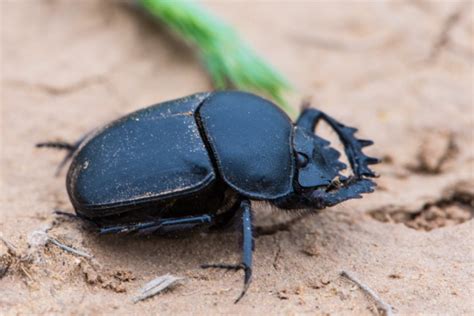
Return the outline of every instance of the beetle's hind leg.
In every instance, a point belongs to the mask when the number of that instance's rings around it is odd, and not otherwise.
[[[239,302],[242,297],[244,296],[250,284],[252,275],[252,258],[253,252],[252,215],[250,202],[247,200],[243,200],[240,204],[239,212],[241,217],[242,247],[242,262],[238,264],[207,264],[200,266],[203,268],[216,268],[230,270],[244,270],[244,286],[242,291],[238,298],[236,299],[235,303]]]
[[[60,150],[67,150],[67,153],[56,169],[55,176],[58,176],[63,168],[72,157],[81,144],[89,134],[88,133],[75,142],[71,143],[60,141],[50,141],[37,143],[36,146],[38,148],[50,148]]]
[[[70,151],[75,149],[75,145],[67,142],[57,141],[47,141],[49,142],[45,142],[37,143],[36,146],[38,148],[50,148],[62,150],[66,150]]]

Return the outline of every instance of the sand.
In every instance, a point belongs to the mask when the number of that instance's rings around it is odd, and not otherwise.
[[[54,209],[73,212],[64,185],[65,172],[55,178],[53,172],[65,153],[36,149],[33,144],[46,140],[74,141],[85,132],[143,106],[211,89],[209,78],[190,49],[161,28],[122,4],[106,1],[5,1],[0,2],[2,11],[1,48],[1,165],[0,236],[16,247],[13,252],[0,242],[0,315],[37,314],[255,314],[378,314],[377,304],[349,280],[340,276],[341,271],[349,271],[391,305],[395,314],[429,314],[472,315],[474,278],[473,254],[474,140],[473,76],[474,44],[472,2],[439,1],[353,2],[260,2],[205,2],[206,7],[236,27],[256,51],[281,70],[296,87],[290,99],[296,110],[303,98],[311,98],[313,106],[325,110],[343,122],[360,128],[359,137],[372,139],[377,143],[366,151],[385,160],[375,170],[380,174],[377,191],[361,200],[351,201],[311,216],[307,216],[281,230],[255,239],[253,284],[239,304],[233,304],[242,287],[242,273],[200,270],[200,264],[211,262],[231,262],[239,259],[238,237],[234,233],[199,234],[177,240],[152,236],[100,237],[80,222],[52,214]],[[151,279],[168,273],[186,278],[164,293],[136,304],[131,301],[141,287]],[[291,216],[260,204],[254,206],[258,226],[287,220]],[[94,256],[90,259],[68,253],[40,238],[47,227],[50,237]]]

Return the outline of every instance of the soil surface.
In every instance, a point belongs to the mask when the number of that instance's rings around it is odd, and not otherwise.
[[[86,132],[113,119],[147,105],[211,89],[209,78],[190,48],[128,6],[110,1],[1,1],[1,47],[1,164],[0,233],[11,249],[0,241],[0,314],[210,314],[379,314],[378,305],[352,282],[339,275],[346,270],[379,295],[398,314],[429,314],[474,315],[474,263],[473,252],[474,146],[473,63],[474,59],[473,2],[436,1],[355,2],[204,2],[212,12],[230,22],[253,47],[290,79],[296,90],[290,98],[296,110],[303,98],[311,98],[312,105],[359,129],[358,136],[376,141],[366,152],[384,159],[375,169],[380,175],[377,192],[301,219],[255,239],[253,284],[239,304],[233,303],[242,288],[242,273],[202,270],[200,264],[212,262],[231,262],[239,260],[238,238],[235,233],[200,234],[178,239],[131,236],[99,236],[75,219],[52,214],[55,209],[73,213],[64,185],[65,169],[58,178],[53,175],[65,152],[36,149],[33,144],[46,140],[73,141]],[[185,279],[158,296],[133,304],[132,299],[145,283],[167,272]],[[290,219],[292,215],[255,203],[256,224],[261,226]],[[45,229],[51,238],[92,255],[92,259],[73,255],[44,240]]]

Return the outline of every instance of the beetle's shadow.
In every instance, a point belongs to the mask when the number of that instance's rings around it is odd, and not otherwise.
[[[239,232],[233,229],[204,233],[194,232],[175,238],[157,235],[100,235],[96,229],[76,217],[75,221],[68,221],[69,225],[56,228],[81,235],[83,247],[79,248],[93,255],[93,260],[101,266],[97,273],[116,276],[119,271],[130,271],[137,281],[127,285],[127,290],[140,287],[146,282],[161,275],[169,274],[186,278],[188,283],[176,297],[190,291],[201,294],[193,295],[193,299],[205,301],[209,299],[214,300],[214,294],[209,296],[203,294],[216,293],[216,289],[230,288],[229,292],[219,292],[219,299],[226,304],[234,299],[242,285],[243,272],[234,273],[211,269],[201,269],[201,265],[208,263],[237,263],[241,261],[241,249]],[[257,236],[255,241],[253,285],[252,292],[259,292],[267,297],[269,291],[277,291],[282,288],[288,288],[289,284],[296,285],[307,284],[308,280],[331,280],[339,277],[339,267],[352,266],[353,253],[361,240],[352,236],[355,227],[352,227],[354,212],[344,207],[322,212],[312,212],[291,225],[277,231]],[[293,212],[284,212],[271,206],[267,203],[252,203],[256,226],[265,226],[282,223],[298,214]],[[223,299],[220,295],[229,299]]]
[[[179,275],[195,269],[199,269],[202,264],[219,262],[232,263],[240,262],[240,254],[239,235],[230,230],[215,232],[190,232],[177,235],[158,235],[154,234],[146,235],[133,234],[125,235],[101,235],[97,233],[88,234],[89,248],[94,249],[94,257],[101,263],[111,267],[125,267],[131,270],[154,274],[174,273]]]
[[[125,265],[134,270],[146,268],[151,273],[183,273],[189,270],[200,269],[201,264],[212,263],[239,263],[241,259],[241,236],[236,225],[219,230],[184,232],[177,235],[137,234],[122,234],[100,235],[94,227],[86,225],[87,229],[80,229],[89,249],[93,249],[93,255],[101,263],[111,266],[123,267]],[[256,225],[254,233],[256,240],[265,235],[275,234],[279,231],[287,231],[301,219],[305,216],[289,216],[282,212],[276,212],[273,208],[260,205],[255,208]],[[271,227],[274,231],[261,233],[261,227],[266,228]],[[270,249],[259,249],[260,254],[266,250],[271,251]],[[294,218],[294,221],[287,218]],[[273,219],[268,222],[268,218]]]

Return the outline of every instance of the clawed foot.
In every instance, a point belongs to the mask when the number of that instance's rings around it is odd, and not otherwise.
[[[206,269],[213,268],[220,269],[237,271],[240,270],[244,270],[244,286],[242,291],[238,298],[236,299],[234,303],[238,303],[242,298],[245,294],[250,284],[252,273],[252,269],[241,262],[240,264],[205,264],[201,265],[201,268]]]

